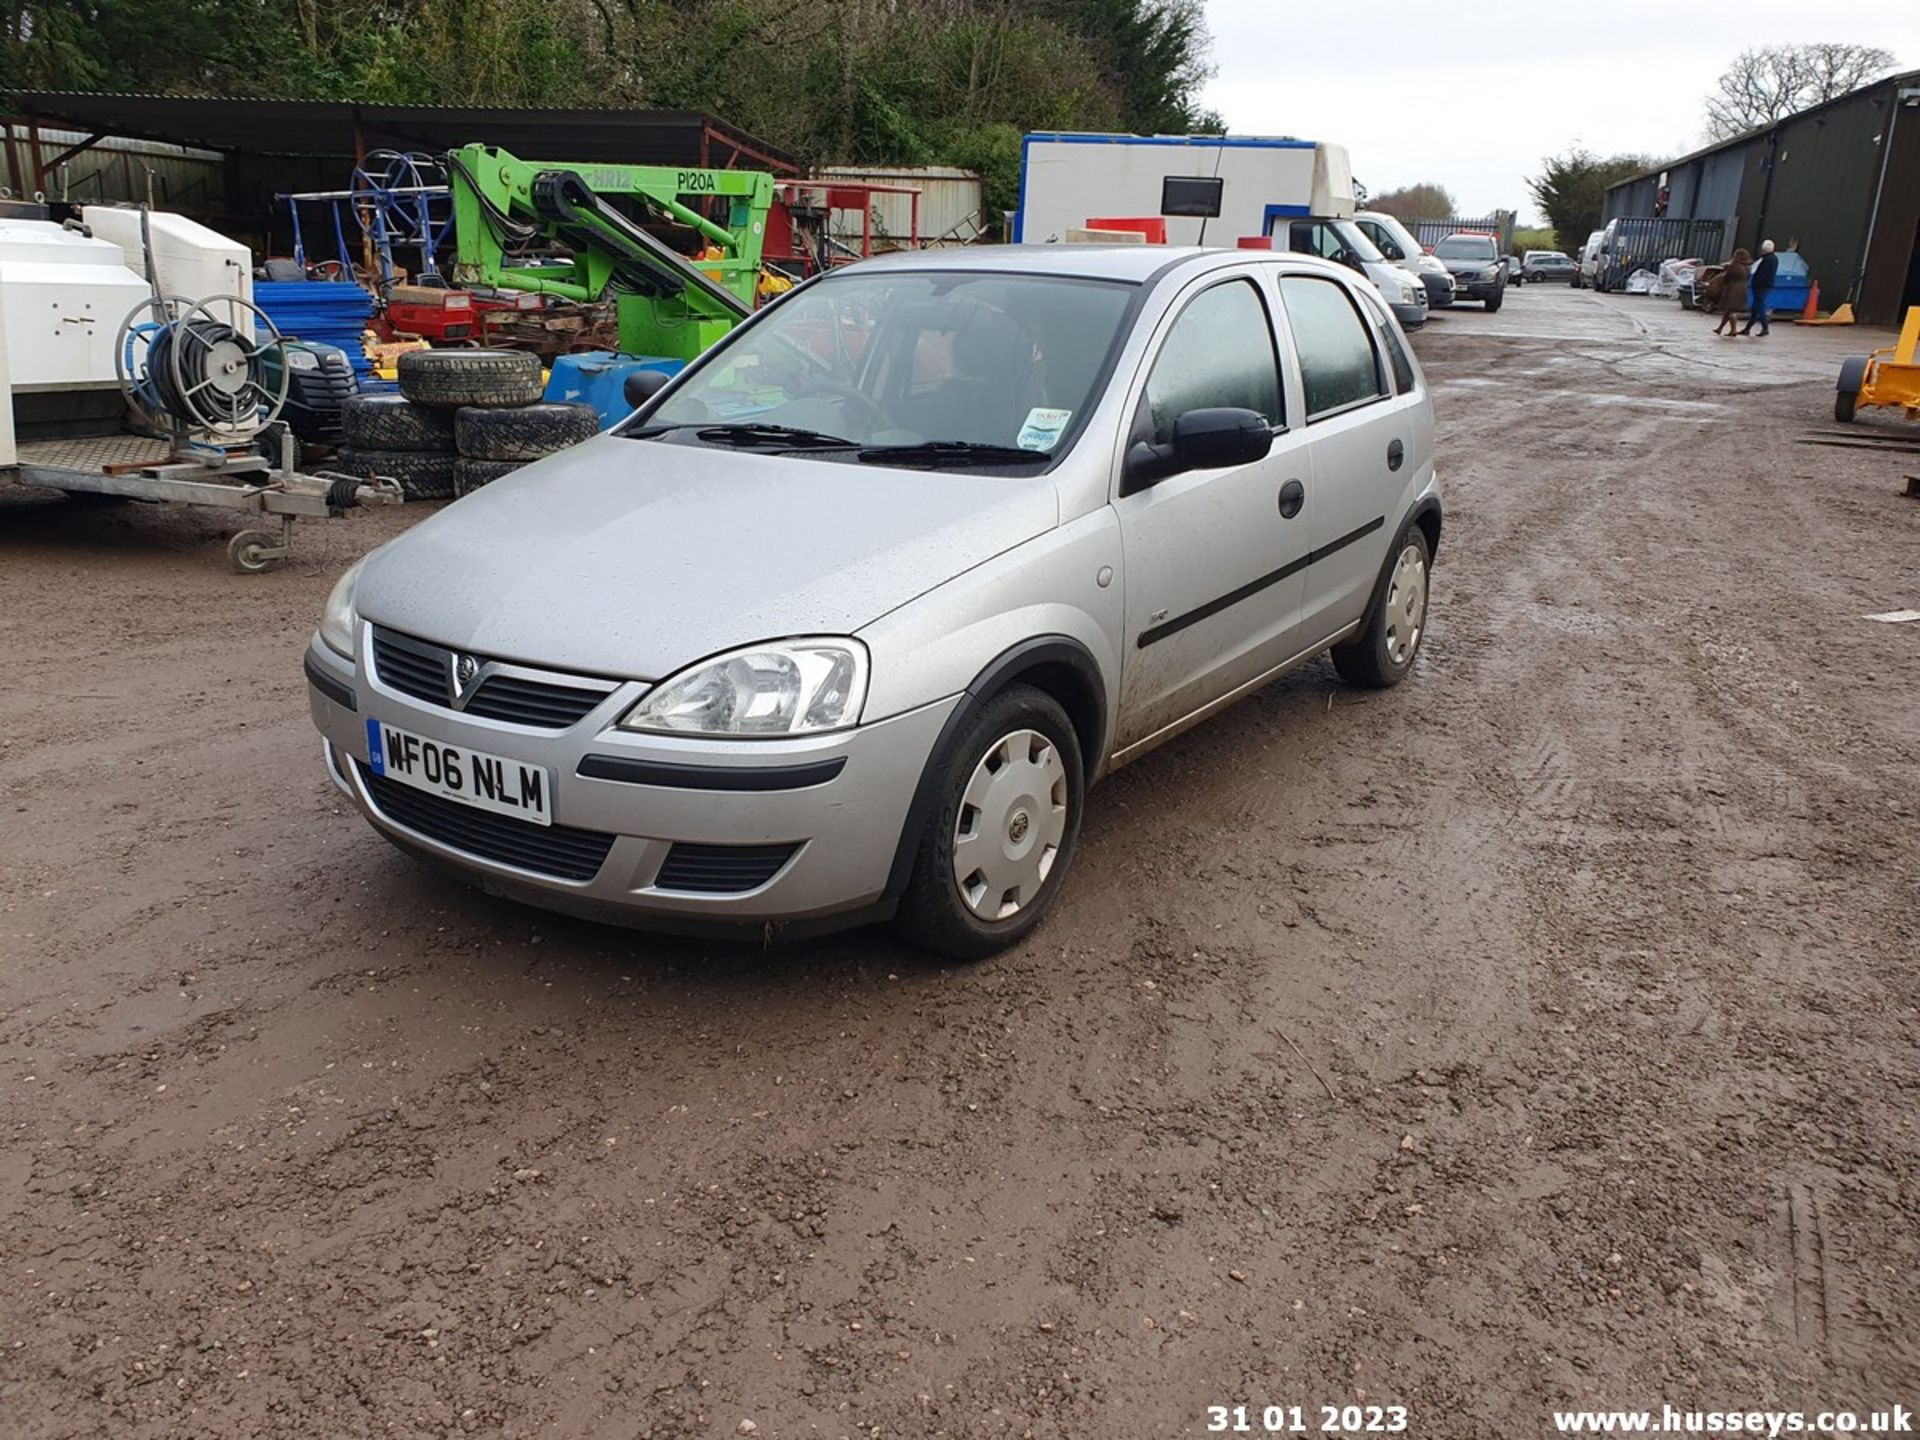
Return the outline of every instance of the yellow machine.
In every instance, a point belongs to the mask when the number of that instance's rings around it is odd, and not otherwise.
[[[1852,421],[1858,407],[1886,407],[1901,410],[1908,419],[1920,420],[1920,353],[1920,306],[1909,307],[1896,346],[1876,350],[1866,357],[1850,357],[1843,364],[1838,382],[1834,413],[1837,421]]]

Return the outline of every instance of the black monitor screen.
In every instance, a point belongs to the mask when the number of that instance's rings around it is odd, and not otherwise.
[[[1166,216],[1216,218],[1221,214],[1223,179],[1215,177],[1165,176],[1163,180],[1161,215]]]

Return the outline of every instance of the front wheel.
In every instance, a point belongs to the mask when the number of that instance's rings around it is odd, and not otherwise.
[[[989,700],[944,756],[936,756],[938,804],[918,841],[913,871],[895,923],[912,941],[937,954],[960,960],[978,960],[1018,943],[1041,922],[1062,886],[1077,839],[1084,794],[1084,766],[1076,732],[1060,704],[1038,688],[1017,684]]]
[[[1485,301],[1485,311],[1490,314],[1498,312],[1504,300],[1504,294],[1499,294]]]
[[[1403,531],[1378,585],[1369,616],[1360,633],[1351,640],[1333,648],[1331,655],[1337,671],[1347,683],[1367,688],[1386,688],[1397,684],[1409,673],[1424,636],[1428,601],[1431,553],[1425,534],[1416,524]]]

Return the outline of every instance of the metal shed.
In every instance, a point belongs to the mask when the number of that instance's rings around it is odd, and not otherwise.
[[[1675,219],[1735,219],[1733,243],[1756,252],[1763,237],[1802,253],[1830,304],[1849,299],[1862,323],[1893,324],[1910,305],[1920,304],[1920,70],[1886,79],[1671,162],[1661,170],[1632,178],[1609,188],[1605,219],[1660,215]]]

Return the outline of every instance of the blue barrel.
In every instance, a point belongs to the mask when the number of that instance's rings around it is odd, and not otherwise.
[[[1768,314],[1788,312],[1797,314],[1803,310],[1810,293],[1811,277],[1805,260],[1797,251],[1780,251],[1775,254],[1779,262],[1774,285],[1768,296]]]
[[[565,354],[554,359],[544,397],[549,402],[589,403],[599,412],[603,431],[633,413],[623,394],[626,378],[635,371],[651,370],[674,376],[687,363],[680,359],[634,356],[609,353]]]

